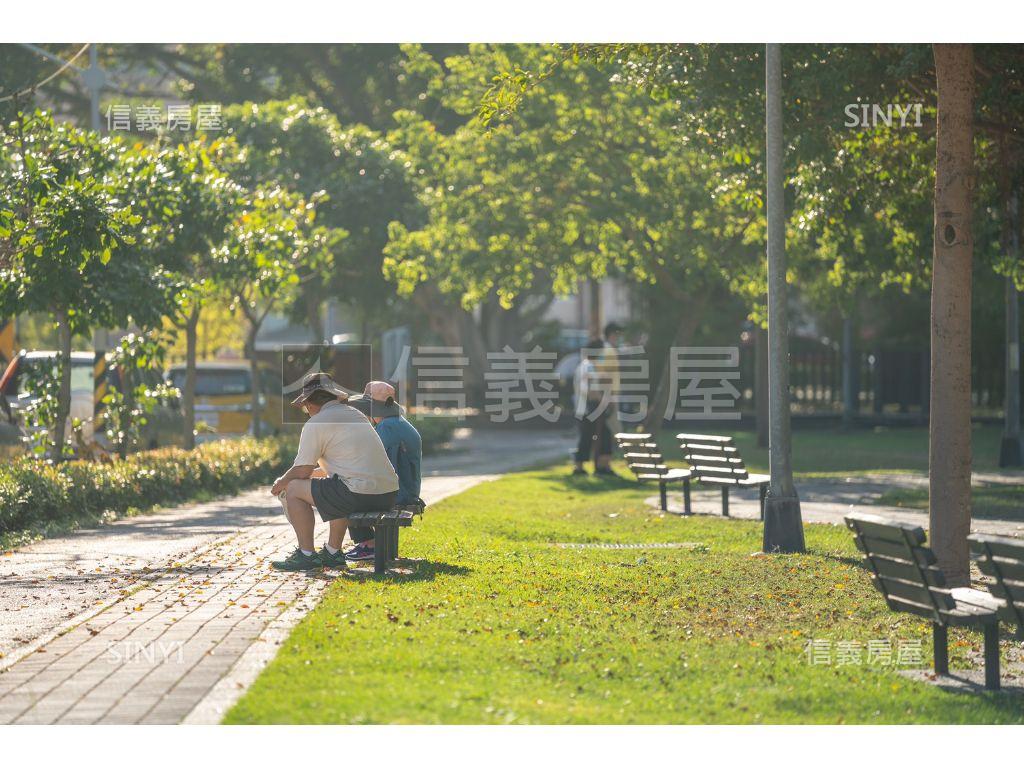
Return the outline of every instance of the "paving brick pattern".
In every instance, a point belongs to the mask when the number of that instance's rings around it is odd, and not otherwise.
[[[147,582],[121,600],[29,654],[0,675],[0,723],[179,723],[257,638],[268,623],[298,600],[312,601],[331,576],[275,573],[268,562],[293,545],[290,531],[279,525],[256,526],[218,542],[189,561],[153,572]]]
[[[328,571],[313,575],[273,572],[269,563],[294,548],[294,537],[277,504],[263,489],[213,503],[184,506],[33,545],[4,559],[0,574],[6,595],[0,595],[0,665],[0,724],[104,724],[217,722],[283,642],[290,628],[315,605],[322,592],[340,572]],[[532,434],[527,432],[469,434],[467,430],[450,454],[427,460],[422,496],[431,504],[525,464],[566,456],[572,438],[559,433]],[[318,526],[317,541],[325,539],[325,526]]]

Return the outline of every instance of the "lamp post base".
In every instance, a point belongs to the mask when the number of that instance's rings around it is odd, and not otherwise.
[[[765,500],[764,513],[763,552],[768,553],[801,553],[805,551],[805,545],[799,499],[795,493],[787,496],[773,495],[770,488]]]

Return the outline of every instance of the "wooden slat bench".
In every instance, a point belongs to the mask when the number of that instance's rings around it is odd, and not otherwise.
[[[421,514],[426,506],[420,502],[396,506],[386,512],[374,512],[352,513],[348,518],[350,526],[372,527],[374,531],[374,572],[378,574],[385,573],[388,562],[398,558],[399,528],[411,526],[416,516]]]
[[[668,468],[652,434],[640,433],[617,433],[615,437],[618,447],[622,452],[629,468],[634,474],[639,482],[653,481],[658,483],[661,509],[667,512],[667,483],[682,481],[687,512],[689,509],[689,482],[694,474],[688,469]]]
[[[854,534],[857,547],[863,554],[874,586],[882,593],[890,610],[912,613],[931,620],[933,625],[934,669],[937,675],[948,675],[948,626],[980,627],[984,634],[985,688],[996,691],[1000,684],[998,632],[999,617],[992,596],[980,590],[947,588],[943,572],[937,567],[934,553],[925,544],[925,533],[920,526],[888,520],[878,516],[860,513],[852,513],[844,518],[847,526]]]
[[[982,573],[994,580],[988,587],[989,591],[997,601],[999,615],[1001,619],[1015,626],[1018,638],[1024,641],[1024,540],[1006,537],[981,534],[972,534],[967,538],[975,561]]]
[[[769,475],[749,473],[731,437],[682,433],[677,435],[684,458],[690,465],[693,479],[705,483],[721,485],[722,503],[722,514],[729,517],[729,487],[757,487],[759,491],[760,518],[764,519],[764,510],[765,498],[770,479]],[[691,511],[688,493],[685,499],[685,510],[688,515]]]

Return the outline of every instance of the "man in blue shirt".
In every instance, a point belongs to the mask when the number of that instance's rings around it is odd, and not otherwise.
[[[371,381],[366,385],[363,395],[348,399],[346,404],[357,409],[372,421],[399,480],[399,487],[396,505],[418,503],[421,486],[422,443],[418,430],[402,415],[402,408],[396,401],[394,387],[383,381]],[[349,533],[355,544],[346,554],[346,559],[354,562],[372,560],[374,556],[374,537],[372,527],[350,527]]]

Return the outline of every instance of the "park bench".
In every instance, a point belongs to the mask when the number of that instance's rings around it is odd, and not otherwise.
[[[381,512],[364,512],[350,514],[348,518],[350,526],[372,527],[374,531],[374,572],[378,574],[385,573],[389,561],[397,559],[398,555],[399,535],[400,528],[411,526],[416,516],[422,514],[426,505],[420,500],[409,504],[397,505],[389,510]]]
[[[993,582],[988,585],[989,591],[997,601],[999,615],[1002,620],[1016,626],[1018,639],[1024,640],[1024,541],[1007,537],[978,534],[972,534],[967,538],[976,564],[984,575],[991,578]]]
[[[683,481],[687,513],[689,509],[689,481],[694,474],[688,469],[667,467],[655,440],[651,434],[641,433],[619,433],[614,436],[629,468],[634,474],[639,482],[656,481],[659,485],[661,511],[667,511],[667,486],[668,482]]]
[[[729,517],[729,488],[734,487],[757,487],[759,491],[759,505],[760,519],[764,518],[765,497],[770,481],[770,475],[749,473],[731,437],[682,433],[677,435],[684,458],[691,467],[692,479],[704,483],[720,485],[722,497],[722,514]],[[689,488],[687,483],[684,496],[685,512],[690,515],[691,510],[690,505]]]
[[[888,520],[878,516],[860,513],[851,513],[845,517],[846,526],[853,532],[857,548],[862,552],[874,586],[881,592],[890,610],[912,613],[931,620],[933,626],[934,670],[937,675],[948,675],[948,626],[959,626],[982,629],[984,637],[985,688],[996,691],[1000,686],[998,631],[999,618],[995,601],[987,592],[971,589],[947,588],[943,572],[937,567],[934,553],[925,544],[925,533],[920,526]]]

